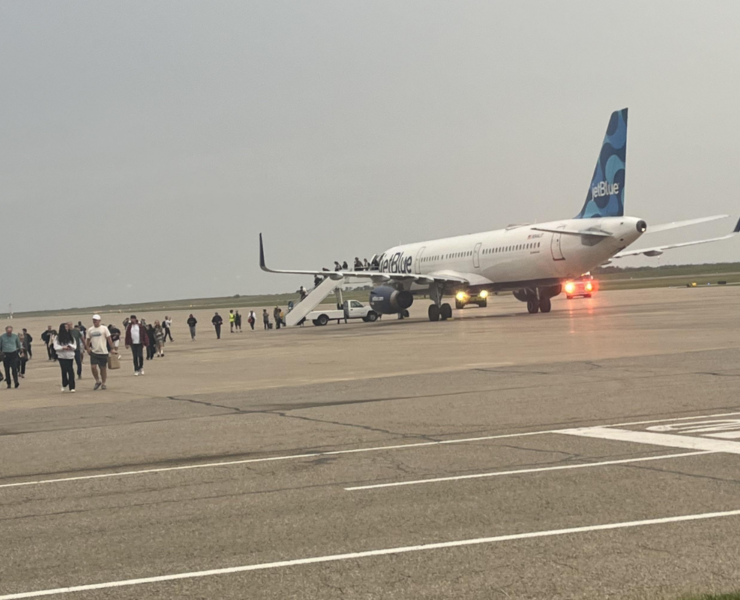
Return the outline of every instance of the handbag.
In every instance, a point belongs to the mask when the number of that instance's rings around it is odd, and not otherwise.
[[[108,369],[113,370],[120,369],[120,362],[118,354],[109,354],[108,357]]]

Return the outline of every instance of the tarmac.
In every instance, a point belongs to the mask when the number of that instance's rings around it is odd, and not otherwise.
[[[411,319],[262,331],[224,332],[219,341],[201,313],[197,341],[190,341],[183,313],[174,313],[174,342],[166,345],[166,357],[146,362],[144,377],[134,377],[130,356],[123,350],[122,369],[110,373],[107,391],[93,391],[88,362],[75,394],[61,393],[59,367],[46,359],[39,335],[45,326],[65,319],[13,320],[34,334],[34,356],[19,390],[0,389],[0,599],[45,597],[126,599],[623,598],[677,599],[686,594],[740,589],[740,288],[716,287],[603,292],[591,299],[554,299],[552,313],[531,315],[512,296],[492,297],[487,309],[466,308],[448,322],[428,323],[425,302],[413,305]],[[104,315],[104,322],[120,321],[123,315]]]

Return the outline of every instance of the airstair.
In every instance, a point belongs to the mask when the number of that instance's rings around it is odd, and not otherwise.
[[[328,296],[333,292],[336,292],[338,301],[341,305],[341,293],[344,283],[344,277],[340,276],[335,279],[328,275],[324,280],[309,293],[306,298],[295,306],[285,317],[285,322],[288,327],[295,326],[305,319],[306,315],[312,311]]]

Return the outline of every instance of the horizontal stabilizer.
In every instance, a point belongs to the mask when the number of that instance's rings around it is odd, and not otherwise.
[[[740,230],[740,221],[739,219],[732,233],[719,237],[693,241],[671,244],[621,252],[615,255],[613,258],[622,258],[632,256],[644,255],[650,257],[658,256],[663,254],[667,250],[708,243],[726,240],[734,237]]]
[[[712,221],[729,217],[730,216],[725,214],[699,218],[690,220],[680,221],[657,225],[648,227],[646,234],[656,233],[677,228],[685,227]]]

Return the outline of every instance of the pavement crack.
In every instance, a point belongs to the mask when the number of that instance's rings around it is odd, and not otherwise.
[[[279,416],[284,418],[301,420],[306,421],[334,425],[344,427],[356,428],[371,432],[394,436],[398,436],[404,439],[419,439],[437,442],[439,440],[430,436],[421,434],[407,434],[370,426],[316,418],[298,415],[291,415],[284,411],[264,411],[265,413]]]
[[[196,400],[191,398],[187,398],[172,396],[167,396],[167,399],[170,400],[182,402],[186,402],[195,404],[204,405],[209,407],[222,409],[229,410],[235,413],[243,414],[247,414],[251,411],[246,411],[242,409],[235,407],[226,405],[218,404],[200,400]]]

